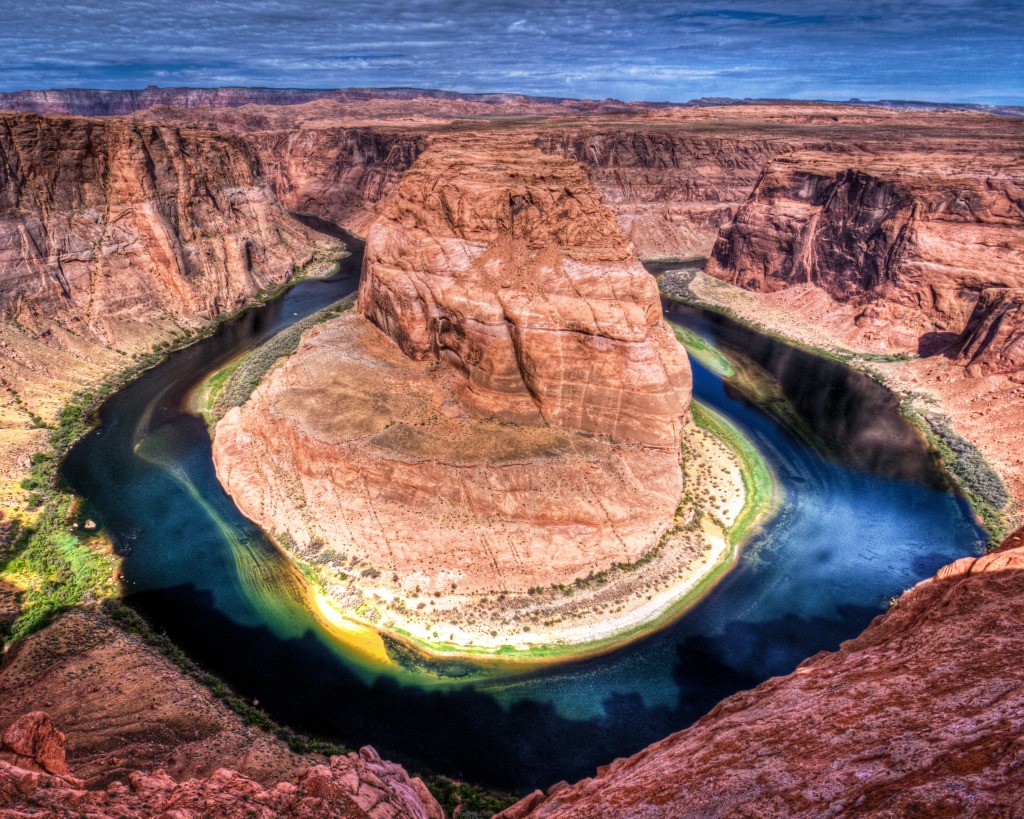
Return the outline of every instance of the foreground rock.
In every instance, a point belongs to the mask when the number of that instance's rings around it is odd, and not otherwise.
[[[1007,541],[999,552],[983,557],[957,560],[901,597],[893,610],[877,618],[863,634],[834,653],[822,653],[802,664],[795,672],[729,698],[691,728],[598,771],[597,778],[535,794],[499,815],[502,819],[591,817],[830,816],[1015,816],[1024,797],[1024,671],[1018,661],[1024,642],[1019,623],[1019,601],[1024,591],[1024,540],[1019,533]]]
[[[277,369],[244,406],[228,413],[217,427],[214,455],[219,476],[242,510],[293,549],[330,572],[329,593],[349,611],[372,606],[371,622],[389,622],[381,604],[388,601],[398,617],[426,606],[411,602],[424,593],[447,598],[429,603],[450,610],[433,631],[457,642],[511,639],[507,631],[468,617],[461,595],[518,594],[572,581],[638,559],[654,548],[675,517],[681,493],[680,443],[691,390],[686,356],[662,318],[657,289],[577,165],[519,144],[461,139],[435,145],[418,159],[368,238],[358,315],[345,316],[308,332],[298,353]]]
[[[14,722],[4,735],[0,753],[0,816],[32,816],[41,811],[66,817],[115,817],[129,819],[161,815],[239,817],[250,819],[271,819],[278,817],[344,817],[348,819],[443,819],[444,813],[419,779],[411,779],[400,766],[382,760],[373,748],[365,747],[357,754],[332,757],[329,762],[306,769],[294,783],[284,782],[268,787],[229,769],[219,768],[209,777],[176,782],[162,770],[130,772],[127,783],[113,782],[104,789],[86,789],[84,781],[69,775],[64,746],[64,735],[57,731],[45,712],[31,712]]]

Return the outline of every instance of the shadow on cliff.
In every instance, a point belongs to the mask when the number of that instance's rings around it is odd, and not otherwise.
[[[921,357],[930,357],[944,355],[950,358],[954,346],[960,338],[960,334],[949,332],[929,332],[919,336],[917,354]]]
[[[840,612],[840,620],[787,618],[763,623],[732,623],[719,638],[662,632],[647,639],[676,642],[673,677],[679,690],[675,707],[645,705],[640,694],[611,694],[602,703],[604,715],[592,720],[567,719],[550,703],[525,700],[506,707],[473,687],[441,691],[401,685],[387,677],[367,686],[312,632],[293,640],[279,639],[266,629],[240,626],[215,609],[212,594],[184,586],[134,595],[130,603],[144,615],[171,625],[168,636],[248,699],[256,699],[274,719],[301,732],[353,746],[372,744],[386,756],[415,770],[427,769],[497,788],[526,791],[563,779],[571,781],[593,774],[597,766],[633,753],[693,723],[724,697],[754,686],[770,675],[787,673],[814,650],[831,649],[866,625],[878,610],[867,608]],[[596,658],[578,663],[572,672],[586,678],[610,658]],[[808,634],[815,634],[815,647],[808,651]],[[175,617],[157,615],[171,608]],[[766,669],[766,674],[750,673],[752,668]]]

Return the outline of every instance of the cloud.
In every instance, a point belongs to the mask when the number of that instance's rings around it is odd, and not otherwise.
[[[1024,103],[1024,5],[1016,0],[945,0],[834,2],[791,0],[550,0],[544,5],[524,0],[410,0],[305,0],[177,0],[171,5],[162,0],[36,0],[9,5],[0,32],[0,89],[76,86],[212,85],[224,82],[279,86],[402,85],[576,96],[682,100],[702,96],[840,98],[902,98],[1013,103]]]

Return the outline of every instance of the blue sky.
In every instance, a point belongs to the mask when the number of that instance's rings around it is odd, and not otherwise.
[[[896,99],[1024,105],[1024,0],[959,0],[827,2],[749,0],[669,1],[551,0],[542,3],[415,0],[102,0],[0,0],[0,91],[25,88],[259,85],[286,87],[408,86],[466,91],[504,91],[561,96],[682,101],[701,96]]]

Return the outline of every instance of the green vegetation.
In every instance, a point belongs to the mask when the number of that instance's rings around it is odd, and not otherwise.
[[[673,323],[672,326],[677,339],[683,344],[688,354],[699,362],[707,369],[723,378],[733,378],[736,373],[730,361],[720,352],[702,337],[689,329]]]
[[[929,442],[937,452],[941,462],[952,475],[960,487],[991,538],[991,545],[996,548],[1010,532],[1005,517],[1005,511],[1010,499],[1009,493],[1000,477],[976,446],[955,432],[947,418],[934,412],[918,409],[913,406],[911,399],[907,398],[900,404],[903,414],[921,428]]]
[[[727,540],[733,548],[743,542],[773,505],[775,486],[773,477],[767,464],[752,442],[738,428],[722,415],[698,401],[692,401],[692,414],[696,424],[722,440],[739,458],[741,465],[741,472],[745,493],[744,504],[736,519],[726,531]]]
[[[486,790],[480,787],[439,775],[423,776],[425,784],[444,809],[447,815],[461,819],[487,819],[518,801],[518,797],[500,792]]]
[[[22,589],[19,614],[3,636],[5,643],[11,643],[46,626],[61,613],[86,601],[115,595],[116,587],[112,579],[117,559],[92,548],[69,526],[71,497],[62,494],[47,503],[32,525],[20,529],[13,545],[13,553],[0,567],[0,579],[9,582]]]
[[[241,358],[234,361],[209,377],[201,386],[199,408],[209,423],[215,423],[230,409],[244,404],[281,357],[291,356],[298,348],[302,335],[313,326],[331,319],[352,308],[355,304],[356,296],[352,294],[280,331]]]

